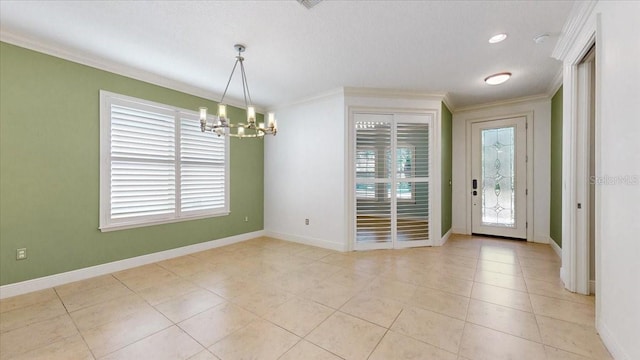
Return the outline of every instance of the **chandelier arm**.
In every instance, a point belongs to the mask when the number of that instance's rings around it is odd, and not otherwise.
[[[247,101],[247,87],[245,83],[245,75],[243,63],[243,59],[241,59],[240,62],[240,69],[242,81],[243,94],[245,105],[245,109],[246,107],[248,112],[248,109],[249,104]]]
[[[243,89],[247,88],[246,89],[246,97],[248,97],[249,101],[248,103],[249,105],[253,105],[252,98],[251,100],[250,90],[248,84],[248,82],[243,62],[241,62],[241,69],[243,81]],[[246,98],[245,99],[245,104],[246,102]]]
[[[225,88],[224,92],[220,101],[220,104],[222,104],[225,97],[231,81],[238,63],[241,60],[237,59],[232,70]],[[241,66],[242,68],[242,63]]]

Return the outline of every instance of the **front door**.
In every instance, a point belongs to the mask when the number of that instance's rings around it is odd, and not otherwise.
[[[472,146],[472,181],[470,185],[472,196],[472,233],[526,239],[527,233],[526,199],[527,194],[526,175],[527,148],[526,143],[526,117],[511,118],[479,122],[471,124]]]

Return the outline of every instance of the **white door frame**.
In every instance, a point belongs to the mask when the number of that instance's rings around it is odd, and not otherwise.
[[[534,175],[533,177],[534,151],[533,146],[534,142],[532,125],[533,123],[533,112],[520,112],[518,113],[511,113],[498,116],[486,117],[474,119],[468,119],[466,122],[466,154],[465,159],[466,163],[465,170],[465,183],[464,187],[465,191],[466,225],[466,230],[467,234],[471,234],[472,228],[472,192],[471,188],[472,174],[472,131],[471,127],[473,123],[521,117],[525,117],[527,125],[527,143],[526,147],[527,151],[527,173],[526,177],[528,193],[526,210],[527,214],[527,234],[526,238],[528,242],[534,242],[534,211],[533,207],[534,191]]]
[[[355,190],[353,186],[355,179],[355,165],[353,159],[355,158],[354,114],[359,113],[382,114],[402,114],[425,115],[431,117],[431,125],[432,141],[430,158],[431,166],[429,174],[429,188],[435,190],[430,192],[429,219],[430,227],[429,232],[432,246],[439,246],[443,244],[441,233],[441,127],[441,115],[439,109],[413,109],[385,107],[347,106],[347,121],[345,122],[346,146],[345,168],[346,190],[347,242],[346,251],[353,251],[355,246],[355,216]]]
[[[586,25],[585,36],[579,41],[574,42],[570,51],[564,59],[563,80],[563,173],[562,260],[561,277],[568,290],[583,294],[589,294],[589,237],[583,235],[588,234],[589,219],[588,212],[589,187],[578,184],[588,182],[589,173],[578,169],[589,169],[589,153],[584,145],[589,143],[589,132],[577,130],[589,128],[589,118],[580,115],[588,112],[589,103],[579,98],[588,85],[588,77],[577,69],[584,57],[594,44],[596,44],[596,79],[595,100],[596,104],[595,123],[595,146],[595,175],[600,175],[599,144],[600,117],[598,104],[600,88],[599,73],[600,54],[597,48],[596,31],[596,22]],[[595,208],[596,279],[598,279],[599,268],[600,210]],[[595,193],[596,204],[600,196],[600,188],[596,186]],[[579,210],[577,203],[583,204],[583,208]],[[598,285],[596,281],[596,293],[598,293]],[[583,144],[583,148],[579,148],[579,144]]]

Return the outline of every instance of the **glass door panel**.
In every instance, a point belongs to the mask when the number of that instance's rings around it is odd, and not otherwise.
[[[395,174],[395,194],[397,223],[396,227],[398,247],[426,245],[430,238],[429,227],[429,219],[430,209],[429,205],[430,137],[430,124],[422,122],[399,122],[396,126],[396,136],[395,155],[393,159]]]
[[[481,130],[482,146],[482,168],[481,172],[482,194],[482,216],[481,220],[483,225],[511,227],[515,227],[515,159],[514,155],[515,147],[515,127],[505,127],[503,128]]]
[[[398,199],[396,211],[397,213],[397,242],[429,241],[429,182],[409,182],[413,190],[411,200],[402,200]],[[399,191],[403,183],[397,183],[397,194],[401,194]]]
[[[355,158],[356,232],[356,244],[363,248],[391,248],[393,242],[392,205],[386,195],[387,189],[391,183],[391,173],[385,165],[384,151],[391,146],[392,132],[392,115],[364,114],[358,114],[355,120],[355,137],[356,141]]]

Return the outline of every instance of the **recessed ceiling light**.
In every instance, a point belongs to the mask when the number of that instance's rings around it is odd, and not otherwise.
[[[506,39],[507,38],[507,34],[505,33],[501,33],[493,36],[489,39],[489,43],[494,44],[494,43],[498,43]]]
[[[512,74],[509,72],[502,72],[504,73],[499,73],[491,75],[485,78],[484,81],[489,85],[497,85],[501,84],[505,82],[510,78]]]

